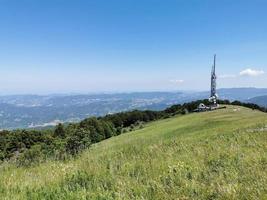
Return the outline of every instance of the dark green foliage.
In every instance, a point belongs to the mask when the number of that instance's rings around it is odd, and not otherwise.
[[[13,158],[17,160],[19,165],[25,165],[27,166],[31,163],[35,163],[41,161],[43,157],[45,158],[49,157],[55,159],[66,159],[70,155],[74,155],[87,148],[92,144],[117,135],[143,127],[143,123],[170,117],[177,114],[186,114],[194,111],[201,102],[209,106],[209,102],[206,98],[205,100],[194,101],[189,103],[174,105],[162,111],[148,111],[150,110],[142,111],[136,110],[118,113],[97,118],[93,117],[85,119],[79,123],[74,123],[66,125],[60,124],[57,125],[54,130],[21,130],[5,131],[7,130],[0,131],[0,161]],[[227,104],[243,106],[253,109],[256,109],[265,112],[267,112],[266,108],[263,108],[255,104],[248,103],[244,103],[237,101],[231,102],[227,100],[219,100],[218,104]]]
[[[53,143],[53,138],[48,134],[52,134],[49,132],[45,131],[25,130],[16,130],[7,133],[6,131],[5,136],[1,141],[2,147],[1,149],[3,152],[5,156],[5,158],[10,158],[14,156],[14,155],[22,152],[28,149],[37,144],[49,145]],[[4,142],[3,144],[2,142],[3,140]]]
[[[64,127],[62,123],[59,123],[56,127],[54,133],[55,137],[59,137],[64,138],[65,136],[65,132]]]
[[[91,131],[80,128],[81,129],[76,129],[71,135],[70,134],[66,140],[66,151],[71,154],[74,155],[81,151],[81,150],[85,149],[89,147],[91,143],[90,134],[90,132]]]
[[[105,139],[109,138],[116,135],[116,130],[113,125],[112,123],[107,121],[108,122],[103,121],[102,124],[104,131]]]
[[[159,119],[163,117],[164,116],[164,112],[162,111],[153,111],[145,110],[147,111],[132,110],[134,111],[123,112],[111,115],[108,115],[99,119],[103,119],[102,120],[111,122],[114,126],[115,128],[124,127],[128,127],[135,123],[139,121],[147,122]]]
[[[90,117],[92,118],[88,118],[80,122],[79,127],[84,129],[85,130],[89,130],[90,134],[91,141],[94,143],[101,141],[104,139],[105,139],[105,133],[102,121],[101,121],[94,117]]]
[[[170,114],[178,112],[181,110],[182,110],[182,105],[178,104],[179,105],[174,105],[166,109],[165,108],[165,112]]]

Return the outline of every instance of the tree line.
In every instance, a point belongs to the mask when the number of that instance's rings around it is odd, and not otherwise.
[[[120,134],[143,127],[143,123],[149,122],[170,117],[179,114],[183,115],[184,114],[193,112],[201,102],[208,105],[209,101],[206,99],[187,103],[174,105],[162,111],[154,111],[146,110],[144,111],[136,110],[111,114],[101,117],[92,117],[85,119],[78,123],[58,124],[54,129],[40,130],[20,129],[11,131],[5,130],[0,131],[0,161],[2,162],[7,160],[15,163],[20,166],[26,166],[41,162],[50,159],[62,160],[67,159],[76,155],[83,150],[88,148],[93,144]],[[251,103],[244,103],[237,101],[231,102],[227,100],[219,100],[218,104],[235,105],[244,106],[249,108],[267,112],[267,109]]]

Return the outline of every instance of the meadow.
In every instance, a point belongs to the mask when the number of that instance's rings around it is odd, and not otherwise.
[[[10,200],[25,199],[94,199],[102,200],[111,199],[123,200],[128,199],[149,199],[153,200],[178,199],[267,199],[267,114],[259,111],[237,106],[227,106],[227,108],[216,111],[173,116],[174,117],[145,124],[144,128],[113,137],[95,144],[75,158],[64,161],[51,161],[28,167],[18,167],[10,162],[0,164],[0,199]]]

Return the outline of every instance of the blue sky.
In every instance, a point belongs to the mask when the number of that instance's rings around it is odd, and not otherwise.
[[[213,54],[217,54],[218,87],[267,87],[267,11],[267,1],[263,0],[240,1],[224,0],[217,1],[209,0],[96,0],[0,0],[0,94],[33,93],[41,94],[45,93],[88,92],[146,91],[199,90],[208,90]]]

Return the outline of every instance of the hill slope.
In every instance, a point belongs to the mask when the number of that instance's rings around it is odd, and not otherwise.
[[[248,102],[257,104],[261,106],[267,107],[267,95],[263,96],[260,96],[249,99]]]
[[[226,109],[203,113],[196,113],[183,116],[179,116],[147,124],[145,128],[109,139],[94,145],[94,146],[74,160],[63,162],[50,162],[29,168],[17,168],[8,163],[0,166],[0,198],[7,199],[267,199],[267,114],[241,107],[228,106]]]

